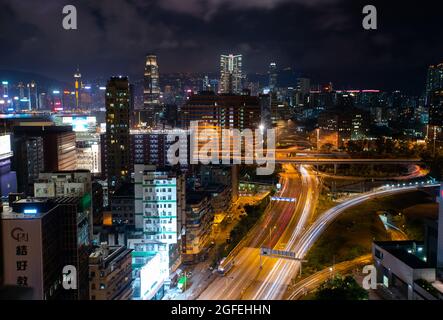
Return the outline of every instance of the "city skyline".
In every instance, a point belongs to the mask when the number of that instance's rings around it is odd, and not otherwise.
[[[70,5],[40,0],[31,2],[0,0],[0,98],[0,300],[133,300],[146,306],[149,300],[164,300],[170,316],[261,315],[276,315],[274,300],[283,300],[298,313],[298,300],[443,300],[443,52],[441,10],[425,1],[419,4],[332,0],[118,0],[97,1],[75,0]],[[193,307],[204,302],[208,307]]]
[[[123,74],[135,78],[142,78],[143,58],[147,52],[155,52],[159,57],[162,73],[181,72],[217,72],[218,55],[225,52],[234,52],[244,55],[244,73],[266,73],[269,63],[275,61],[280,67],[291,67],[297,72],[322,82],[331,81],[341,87],[376,87],[386,90],[404,90],[419,94],[424,90],[420,85],[427,74],[422,69],[428,65],[438,63],[441,58],[442,45],[434,41],[441,31],[434,27],[438,22],[437,11],[426,2],[418,8],[404,4],[400,7],[394,4],[376,3],[379,13],[380,30],[368,31],[361,28],[361,6],[358,2],[346,3],[341,0],[321,0],[311,3],[301,0],[268,2],[250,1],[241,6],[230,1],[210,2],[190,2],[187,7],[173,2],[124,2],[108,1],[106,5],[78,3],[79,29],[74,31],[62,30],[60,15],[62,7],[52,3],[32,2],[36,10],[22,8],[31,4],[6,1],[2,16],[3,29],[12,36],[4,36],[5,47],[15,49],[2,51],[0,69],[15,69],[47,75],[65,81],[71,79],[72,67],[67,65],[65,61],[71,61],[92,78]],[[32,60],[26,59],[30,50],[42,51],[46,54],[36,56]],[[55,19],[41,19],[42,14],[48,17],[53,15]],[[234,24],[220,23],[234,19]],[[200,17],[199,12],[208,12]],[[182,63],[184,57],[188,63]]]

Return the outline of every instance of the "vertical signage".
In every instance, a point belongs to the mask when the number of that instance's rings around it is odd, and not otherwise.
[[[43,276],[42,263],[41,230],[41,219],[2,219],[2,225],[3,248],[4,260],[4,280],[6,285],[31,288],[33,289],[32,295],[32,299],[43,300]]]

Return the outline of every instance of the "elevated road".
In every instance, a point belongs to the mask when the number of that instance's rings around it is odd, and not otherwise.
[[[308,220],[311,209],[307,209],[306,205],[316,202],[310,198],[316,185],[316,178],[307,169],[302,166],[299,174],[295,171],[291,165],[286,163],[282,181],[283,188],[279,195],[280,197],[296,198],[298,202],[273,201],[263,220],[259,222],[253,230],[249,233],[241,247],[233,252],[227,259],[234,259],[234,265],[230,271],[224,276],[218,278],[200,295],[199,299],[220,300],[236,300],[244,298],[248,298],[250,290],[254,291],[255,286],[261,282],[261,278],[266,277],[268,272],[277,261],[265,261],[261,270],[260,263],[259,248],[263,246],[270,247],[277,247],[281,245],[281,239],[290,239],[293,234],[300,236]]]
[[[276,158],[276,163],[287,163],[307,165],[313,165],[336,164],[395,164],[402,165],[417,164],[423,161],[420,159],[363,159],[341,158],[323,158],[301,157],[293,157],[295,158],[287,157],[283,157],[281,156]]]

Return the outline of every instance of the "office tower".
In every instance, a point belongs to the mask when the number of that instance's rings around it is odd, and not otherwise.
[[[90,277],[89,288],[89,294],[90,300],[130,300],[132,297],[132,261],[131,252],[133,251],[123,246],[108,246],[107,243],[102,243],[89,257],[89,273]]]
[[[76,138],[71,126],[55,126],[37,122],[35,126],[31,121],[30,123],[13,127],[13,140],[12,142],[14,154],[13,161],[13,167],[17,173],[18,191],[28,194],[32,194],[34,180],[38,177],[39,172],[44,171],[48,172],[61,171],[71,171],[77,169]]]
[[[429,66],[427,75],[426,88],[426,100],[425,104],[429,109],[429,125],[434,126],[434,132],[438,126],[439,127],[443,125],[443,63]],[[434,139],[436,139],[435,134],[434,135]]]
[[[271,64],[270,62],[268,74],[269,76],[269,89],[271,92],[275,92],[277,87],[277,67],[275,62],[272,62]]]
[[[58,90],[53,90],[50,99],[50,106],[52,111],[55,112],[62,112],[64,111],[63,96],[63,92],[61,92]]]
[[[24,97],[25,99],[25,87],[23,83],[24,82],[19,82],[17,86],[17,87],[19,94],[18,96],[21,101]]]
[[[430,91],[429,100],[429,125],[437,127],[439,127],[443,126],[443,89],[438,89],[431,92]]]
[[[210,91],[211,89],[211,85],[209,79],[209,78],[206,74],[202,80],[202,89],[200,90],[205,91]]]
[[[157,60],[157,56],[153,54],[148,54],[146,58],[144,76],[144,108],[142,117],[141,117],[148,127],[155,127],[157,119],[159,115],[160,95],[159,76],[159,72]]]
[[[1,82],[0,91],[0,99],[3,99],[9,97],[9,82],[7,81],[3,81]]]
[[[47,93],[43,92],[39,94],[38,99],[39,100],[38,105],[40,109],[40,110],[44,110],[46,111],[50,110],[50,101],[49,101]]]
[[[296,98],[295,105],[298,107],[302,107],[307,106],[308,102],[309,102],[310,88],[310,79],[306,78],[299,78],[297,79]]]
[[[39,108],[38,94],[37,87],[36,83],[33,81],[29,84],[27,84],[28,92],[28,96],[29,110],[38,110]]]
[[[138,164],[149,164],[161,167],[165,167],[170,165],[167,156],[170,146],[176,142],[176,140],[172,141],[168,141],[168,135],[175,135],[186,134],[186,132],[182,130],[151,130],[147,131],[139,130],[131,130],[131,165]],[[186,147],[187,141],[182,141],[183,145],[182,147]]]
[[[127,77],[113,77],[107,82],[106,93],[106,149],[104,154],[106,166],[106,173],[108,181],[108,187],[111,194],[117,189],[122,182],[129,180],[130,176],[130,138],[129,125],[130,111],[129,82]]]
[[[74,79],[75,97],[75,109],[78,111],[81,105],[81,95],[80,91],[82,86],[81,81],[81,74],[78,68],[77,71],[74,75]]]
[[[236,55],[231,54],[227,55],[221,55],[220,60],[220,71],[221,75],[220,77],[219,92],[221,93],[240,94],[242,90],[242,55]]]
[[[237,129],[242,130],[247,129],[258,129],[261,120],[260,115],[261,111],[258,97],[247,95],[217,95],[213,93],[207,92],[190,96],[183,109],[183,116],[185,129],[189,127],[191,121],[198,121],[205,124],[218,127],[224,129]]]
[[[31,288],[33,300],[47,300],[62,299],[73,300],[89,298],[88,262],[89,250],[88,220],[84,210],[90,206],[86,199],[69,197],[67,198],[43,199],[28,198],[16,201],[8,206],[3,207],[3,212],[1,222],[4,262],[4,283],[8,285]],[[64,266],[74,266],[76,274],[76,289],[67,290],[63,288],[63,270]]]
[[[431,95],[434,91],[438,90],[443,89],[443,63],[441,63],[441,64],[429,66],[427,74],[426,89],[426,103],[429,104],[431,103],[430,98],[431,100]]]

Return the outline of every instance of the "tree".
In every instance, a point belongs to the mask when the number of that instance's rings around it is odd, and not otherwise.
[[[322,284],[316,293],[316,299],[319,300],[368,300],[368,292],[361,287],[352,276],[348,276],[344,277],[340,276],[335,276]]]

